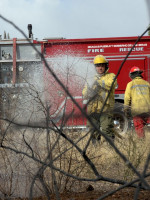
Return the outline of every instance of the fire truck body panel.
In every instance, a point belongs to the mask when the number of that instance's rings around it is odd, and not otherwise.
[[[49,40],[44,44],[44,48],[45,56],[49,58],[53,58],[54,59],[56,57],[65,55],[77,57],[81,57],[83,59],[87,60],[92,63],[93,61],[94,56],[101,54],[105,56],[109,61],[109,71],[115,73],[116,75],[118,71],[121,64],[124,60],[127,54],[136,41],[137,37],[128,37],[126,38],[114,38],[92,39],[81,39],[69,40],[65,39],[61,40]],[[148,36],[144,36],[141,40],[135,47],[130,55],[124,64],[117,79],[118,81],[118,89],[116,90],[116,94],[124,94],[125,89],[127,84],[130,80],[129,75],[129,71],[132,66],[138,66],[144,71],[143,75],[145,79],[149,81],[150,78],[149,73],[149,68],[150,44],[150,37]],[[123,95],[120,95],[120,98],[122,99]]]
[[[33,81],[35,88],[40,91],[43,86],[39,82],[41,71],[42,66],[41,63],[41,57],[32,47],[27,40],[19,40],[15,38],[12,40],[0,40],[0,91],[1,99],[0,97],[1,109],[1,117],[6,118],[10,120],[13,118],[18,123],[28,123],[29,118],[31,110],[27,107],[33,107],[32,101],[34,97],[30,95],[29,90],[33,90]],[[35,44],[36,48],[41,52],[41,44]]]
[[[109,62],[109,72],[113,72],[113,73],[117,74],[120,67],[126,56],[136,41],[138,37],[126,37],[122,38],[108,38],[86,39],[70,39],[72,40],[66,39],[54,40],[48,39],[44,44],[44,49],[45,57],[50,61],[52,61],[51,64],[57,62],[60,67],[62,62],[63,56],[72,57],[78,59],[82,58],[84,60],[88,61],[89,63],[93,63],[93,59],[96,55],[101,54],[107,58]],[[150,81],[149,71],[150,51],[150,36],[144,36],[138,43],[133,50],[124,64],[117,78],[118,86],[115,93],[115,98],[117,102],[124,103],[124,93],[128,82],[131,81],[129,77],[129,71],[132,66],[138,66],[143,71],[143,75],[144,79]],[[74,113],[72,120],[67,121],[68,126],[72,125],[79,126],[85,126],[86,121],[79,110],[78,113],[75,107],[76,114]],[[87,70],[86,63],[80,68],[76,70],[85,70],[85,75]],[[84,101],[80,101],[79,98],[77,101],[81,107],[85,107]],[[72,109],[66,106],[67,110],[70,114],[74,106],[71,100],[70,104],[72,104]],[[77,96],[76,90],[71,89],[73,96]],[[82,99],[82,89],[78,92],[78,96]],[[93,64],[91,64],[91,67],[94,68]],[[78,118],[78,121],[73,120]],[[72,64],[73,66],[73,61]],[[69,100],[68,103],[69,104]]]

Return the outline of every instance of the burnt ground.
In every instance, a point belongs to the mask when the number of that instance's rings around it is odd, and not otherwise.
[[[77,193],[70,193],[68,192],[61,194],[61,200],[96,200],[101,197],[104,193],[103,191],[99,192],[92,190],[94,191],[89,191]],[[111,196],[110,196],[104,199],[106,200],[133,200],[134,198],[135,189],[129,188],[127,188],[117,192]],[[150,200],[150,191],[140,191],[140,193],[138,197],[138,200]],[[36,200],[45,200],[48,198],[41,197],[39,198],[34,199]],[[51,200],[56,200],[56,198],[54,197],[52,197]]]

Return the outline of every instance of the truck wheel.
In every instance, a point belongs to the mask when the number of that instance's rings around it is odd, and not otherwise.
[[[113,116],[114,122],[114,127],[118,134],[123,136],[123,135],[127,133],[129,126],[129,121],[126,117],[123,112],[115,111],[114,112]]]

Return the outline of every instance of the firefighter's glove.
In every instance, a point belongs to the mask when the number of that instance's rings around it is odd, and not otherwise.
[[[89,87],[90,98],[91,97],[97,97],[95,96],[99,93],[98,92],[100,89],[101,88],[98,82],[96,80],[90,89]]]
[[[99,85],[98,81],[95,81],[93,85],[93,90],[98,91],[100,87],[100,83]]]

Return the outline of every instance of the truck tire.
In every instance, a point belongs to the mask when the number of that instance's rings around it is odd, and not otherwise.
[[[119,111],[114,111],[113,116],[114,123],[114,127],[118,134],[122,136],[126,134],[130,126],[129,124],[130,124],[128,119],[127,118],[124,114],[123,112]]]

